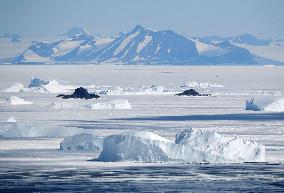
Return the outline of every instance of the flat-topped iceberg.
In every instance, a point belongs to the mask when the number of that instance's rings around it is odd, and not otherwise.
[[[260,97],[254,98],[250,100],[246,100],[246,103],[245,110],[261,111],[274,112],[284,112],[284,98],[275,97],[269,96],[264,96]]]
[[[221,163],[259,162],[265,161],[265,150],[264,146],[255,142],[236,137],[228,138],[221,135],[216,132],[197,129],[187,129],[176,135],[176,140],[174,141],[169,140],[151,132],[142,131],[138,131],[117,135],[112,135],[104,139],[103,150],[98,159],[102,161],[120,161],[124,160],[141,161],[147,161],[151,162],[156,161],[175,161],[198,162]]]
[[[5,102],[6,104],[15,105],[22,105],[33,104],[32,102],[24,100],[24,99],[14,96],[12,96],[7,98],[6,97]]]
[[[98,138],[97,139],[94,135],[85,133],[80,133],[82,134],[79,134],[72,136],[65,137],[63,141],[60,144],[60,150],[71,151],[96,151],[100,149],[100,146]]]
[[[55,127],[51,127],[42,125],[42,123],[35,124],[31,124],[22,122],[17,122],[11,118],[8,119],[8,120],[4,122],[0,122],[0,136],[9,138],[10,137],[62,137],[71,136],[83,132],[83,129],[79,128],[74,128],[60,127],[62,128]]]

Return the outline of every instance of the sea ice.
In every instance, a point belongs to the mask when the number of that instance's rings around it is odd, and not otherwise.
[[[203,82],[199,83],[201,82],[191,81],[193,82],[187,82],[181,85],[181,87],[185,87],[199,89],[214,88],[223,88],[224,86],[220,84],[216,83],[211,83]]]
[[[14,96],[12,96],[10,97],[5,99],[5,103],[7,104],[14,105],[20,105],[33,104],[32,102],[24,100],[24,99]]]
[[[264,146],[257,143],[236,137],[226,138],[215,132],[198,129],[188,129],[177,134],[175,142],[162,137],[152,132],[140,131],[136,131],[124,134],[116,135],[112,135],[104,139],[103,150],[98,159],[102,161],[119,161],[123,160],[146,161],[175,161],[198,162],[223,163],[255,162],[260,162],[265,161],[265,150]]]
[[[100,150],[99,140],[94,135],[85,133],[80,133],[82,134],[79,134],[72,136],[65,137],[63,141],[60,144],[60,150],[66,150],[73,151],[77,150],[86,151],[95,151]]]
[[[97,93],[104,95],[141,95],[148,95],[165,94],[172,94],[171,92],[167,92],[163,86],[157,85],[153,85],[149,86],[142,86],[138,88],[129,88],[131,87],[125,88],[117,87],[108,89],[106,90],[101,90]]]
[[[91,109],[97,110],[110,109],[131,109],[131,106],[129,102],[127,101],[129,100],[113,100],[115,101],[111,101],[102,103],[97,103],[89,105],[87,106]]]

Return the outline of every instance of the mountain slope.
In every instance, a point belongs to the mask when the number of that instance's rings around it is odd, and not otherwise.
[[[247,64],[254,65],[261,64],[266,61],[270,64],[279,64],[279,62],[257,55],[244,47],[240,46],[231,39],[226,39],[223,41],[216,41],[216,36],[213,42],[205,42],[197,38],[190,38],[182,35],[170,30],[160,31],[154,31],[138,25],[128,33],[122,33],[116,39],[94,37],[87,33],[79,33],[56,42],[37,42],[15,59],[14,63],[105,63],[128,64],[193,64],[197,65],[212,64]],[[240,38],[237,40],[248,41],[255,40],[254,38],[250,39]]]
[[[190,60],[197,57],[198,53],[194,42],[193,41],[182,36],[173,31],[152,31],[143,27],[138,25],[130,32],[122,35],[115,40],[109,45],[97,53],[96,57],[98,61],[126,63],[157,63],[166,61],[169,62],[176,62]]]

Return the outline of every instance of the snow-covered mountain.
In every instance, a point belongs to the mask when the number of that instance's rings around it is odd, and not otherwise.
[[[154,31],[144,28],[138,24],[131,32],[122,35],[116,39],[109,45],[97,53],[96,59],[100,62],[132,63],[180,63],[180,61],[192,61],[198,56],[198,52],[195,45],[195,42],[173,31]]]
[[[62,34],[59,34],[59,36],[63,36],[70,37],[74,36],[78,34],[81,34],[87,36],[93,36],[93,35],[82,27],[75,26],[71,28],[66,32]]]
[[[233,38],[224,38],[216,36],[212,36],[209,38],[193,38],[182,35],[174,31],[169,30],[161,31],[156,31],[145,28],[138,24],[134,29],[127,33],[122,33],[116,38],[95,37],[88,33],[82,28],[74,28],[68,31],[67,36],[63,40],[52,42],[36,42],[15,59],[12,63],[105,63],[128,64],[194,64],[198,65],[209,64],[248,64],[252,65],[267,64],[282,64],[278,61],[284,61],[284,60],[276,60],[270,57],[266,57],[254,51],[250,46],[255,47],[266,47],[271,46],[273,40],[262,40],[248,34],[241,35]]]
[[[20,55],[16,58],[15,63],[43,63],[48,62],[53,63],[84,62],[84,59],[89,51],[96,49],[94,37],[88,34],[83,34],[79,33],[71,37],[66,38],[66,39],[54,42],[47,42],[49,41],[41,42],[36,42]]]

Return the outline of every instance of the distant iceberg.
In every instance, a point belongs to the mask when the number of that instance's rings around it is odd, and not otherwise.
[[[65,137],[63,141],[60,144],[60,150],[71,151],[96,151],[100,150],[100,146],[98,142],[99,140],[94,135],[85,133],[80,133],[82,134],[79,134],[72,136]]]
[[[103,150],[98,159],[102,161],[121,161],[125,160],[140,161],[147,161],[151,162],[160,161],[175,161],[198,162],[221,163],[259,162],[265,161],[265,150],[264,146],[255,142],[236,137],[228,138],[222,136],[216,132],[197,129],[186,129],[176,135],[176,139],[175,142],[162,137],[154,133],[145,131],[136,131],[124,134],[110,136],[104,139]]]
[[[46,85],[50,82],[42,80],[41,79],[36,77],[32,77],[31,81],[28,87],[30,88],[33,87],[39,87],[45,85]]]
[[[284,112],[284,98],[282,98],[271,96],[262,96],[260,97],[254,98],[250,100],[246,100],[246,103],[245,110],[261,111],[274,112]]]
[[[24,105],[33,104],[32,102],[24,100],[24,99],[14,96],[12,96],[10,97],[5,99],[5,103],[7,104],[14,105]]]
[[[24,87],[25,86],[21,83],[15,83],[8,88],[4,89],[4,92],[13,92],[17,93],[23,91]]]
[[[62,137],[71,136],[83,132],[83,129],[77,128],[67,128],[63,127],[63,128],[46,127],[41,124],[40,126],[36,124],[30,124],[22,122],[17,122],[9,117],[8,121],[4,122],[0,122],[0,136],[9,138],[10,137]]]

